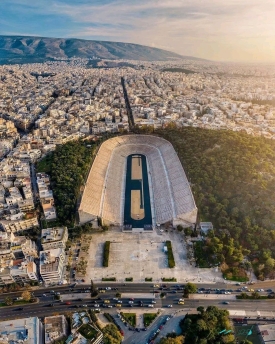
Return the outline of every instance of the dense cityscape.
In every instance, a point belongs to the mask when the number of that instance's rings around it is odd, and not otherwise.
[[[57,215],[54,190],[49,175],[36,169],[36,164],[60,146],[72,141],[94,142],[109,135],[125,134],[140,129],[152,133],[156,130],[171,127],[196,127],[205,129],[238,131],[271,139],[275,138],[275,113],[274,68],[216,63],[204,60],[188,60],[173,62],[154,62],[122,60],[120,67],[107,68],[109,61],[102,60],[96,68],[91,68],[89,59],[73,58],[68,60],[47,62],[39,64],[5,65],[0,66],[0,151],[1,155],[0,208],[0,284],[3,295],[3,305],[18,305],[32,303],[53,307],[58,315],[52,315],[51,307],[40,315],[9,321],[1,321],[1,343],[16,343],[22,341],[29,343],[103,343],[119,343],[124,335],[124,343],[153,343],[157,337],[165,343],[165,335],[177,327],[176,322],[168,326],[174,316],[178,324],[186,285],[164,285],[165,278],[148,278],[148,282],[155,282],[141,293],[122,284],[124,277],[120,278],[119,272],[107,275],[95,269],[86,259],[91,239],[89,235],[72,240],[69,235],[67,226],[56,225]],[[224,288],[226,282],[217,268],[207,269],[203,272],[195,266],[190,234],[187,230],[184,237],[182,233],[171,234],[176,243],[185,240],[189,267],[185,267],[195,278],[188,278],[184,273],[167,281],[174,282],[218,283],[217,288],[196,288],[190,292],[191,301],[186,300],[190,310],[196,308],[192,300],[208,297],[223,304],[225,308],[238,292],[255,291],[249,287],[233,287],[236,283],[231,282]],[[271,337],[274,330],[271,323],[265,326],[264,318],[274,319],[273,312],[254,313],[251,309],[241,314],[235,304],[229,312],[241,324],[246,323],[248,318],[261,318],[256,331],[269,331]],[[106,309],[104,318],[102,308],[132,307],[136,301],[135,307],[157,307],[158,312],[151,318],[138,310],[133,319],[125,313],[112,312]],[[99,287],[95,294],[108,293],[109,298],[91,300],[95,289],[90,283],[91,279],[102,281],[115,281],[118,277],[119,287]],[[211,223],[202,222],[198,224],[203,235],[214,228]],[[227,342],[234,342],[231,325],[225,324],[228,328]],[[258,286],[257,292],[265,297],[273,292]],[[168,228],[162,225],[157,230],[159,235]],[[151,321],[155,330],[146,333]],[[250,277],[250,284],[258,283],[256,277]],[[50,291],[44,288],[61,288],[60,292]],[[72,312],[64,308],[83,308]],[[137,333],[135,339],[131,339],[133,329]],[[178,340],[183,340],[180,335],[181,331],[177,330]],[[16,327],[16,331],[6,329],[10,326]],[[151,236],[151,246],[156,238]],[[178,309],[172,313],[173,304]],[[45,320],[39,319],[47,314]],[[182,323],[186,338],[186,329]],[[23,307],[14,308],[22,311]]]

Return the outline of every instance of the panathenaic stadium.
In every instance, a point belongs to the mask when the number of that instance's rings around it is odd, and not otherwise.
[[[144,230],[151,230],[157,225],[171,222],[175,226],[179,224],[187,228],[196,222],[197,210],[190,186],[180,161],[171,143],[159,137],[147,135],[127,135],[113,138],[106,141],[102,144],[95,158],[86,183],[79,209],[79,219],[81,224],[88,222],[97,223],[100,218],[103,224],[120,226],[124,230],[129,231],[136,228]]]

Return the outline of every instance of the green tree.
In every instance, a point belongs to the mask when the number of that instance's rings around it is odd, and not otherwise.
[[[177,225],[177,229],[180,233],[181,232],[183,231],[183,226],[181,225]]]
[[[122,336],[115,325],[113,324],[109,324],[105,326],[102,331],[104,335],[103,342],[105,344],[120,344],[122,340]]]
[[[189,227],[188,228],[184,228],[184,234],[187,236],[191,236],[193,234],[193,230]]]
[[[5,304],[8,306],[12,305],[13,303],[13,301],[11,297],[6,297],[4,300]]]
[[[25,301],[29,302],[30,301],[32,296],[30,292],[26,290],[26,291],[23,292],[21,296],[23,299]]]
[[[184,337],[182,336],[177,336],[174,338],[171,337],[163,338],[159,341],[159,344],[180,344],[184,343]]]
[[[184,296],[187,297],[190,295],[188,294],[192,294],[197,292],[197,288],[196,285],[190,282],[189,282],[185,285],[184,290]]]

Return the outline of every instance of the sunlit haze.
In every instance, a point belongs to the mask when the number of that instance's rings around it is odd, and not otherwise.
[[[31,35],[53,37],[66,37],[127,42],[136,43],[169,50],[184,55],[189,55],[213,60],[247,62],[275,62],[275,40],[274,0],[233,0],[229,1],[217,0],[108,0],[81,0],[77,1],[67,0],[54,1],[50,0],[40,0],[31,2],[27,0],[2,0],[0,15],[1,35]]]

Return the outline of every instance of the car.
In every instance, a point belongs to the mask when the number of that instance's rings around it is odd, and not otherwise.
[[[273,290],[271,289],[267,289],[267,292],[273,292]]]
[[[55,293],[55,291],[53,290],[51,290],[50,293]]]
[[[153,304],[149,304],[148,307],[153,308],[155,306]]]
[[[117,306],[115,307],[119,307],[119,309],[122,305],[119,303],[115,305]]]
[[[122,301],[120,300],[118,300],[117,303],[122,304]]]
[[[88,293],[90,292],[90,290],[86,290],[83,292]]]
[[[105,304],[110,303],[110,300],[106,300],[108,299],[104,300],[104,302]]]
[[[134,298],[129,298],[129,300],[134,301]]]
[[[99,290],[99,293],[105,293],[105,290]]]
[[[45,297],[48,295],[44,294],[42,295]]]
[[[47,306],[51,307],[54,307],[54,304],[52,303]]]
[[[111,305],[106,306],[109,308],[113,308],[113,306]]]
[[[184,301],[179,301],[178,304],[183,305],[184,303]]]
[[[156,304],[156,301],[152,300],[151,302],[152,304]]]
[[[227,304],[225,305],[231,304],[227,301],[224,301],[223,304]]]
[[[127,302],[130,304],[131,304],[135,303],[132,301]]]
[[[99,304],[95,304],[94,307],[99,307]]]
[[[82,307],[86,307],[85,308],[89,306],[85,305],[87,304],[83,304]]]
[[[117,298],[113,298],[113,300],[117,301],[119,299]]]
[[[184,302],[184,299],[181,298],[178,300],[179,302],[182,301]]]
[[[166,306],[169,308],[172,308],[173,306],[174,305],[170,304]]]
[[[96,307],[95,312],[100,312],[100,310],[101,309],[97,308]]]
[[[159,288],[159,286],[160,285],[156,284],[153,286]]]
[[[67,305],[71,305],[71,302],[68,301],[64,303]]]
[[[55,295],[60,295],[60,292],[56,292]]]
[[[111,290],[111,287],[107,287],[104,289],[108,290]]]
[[[19,307],[16,309],[14,310],[22,311],[23,309],[23,307]]]

